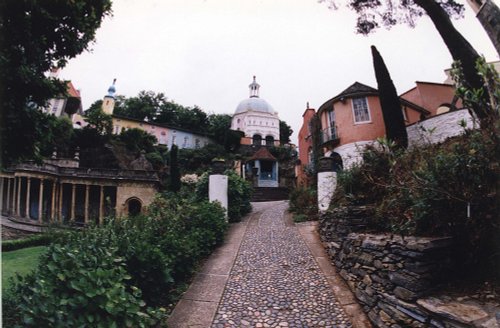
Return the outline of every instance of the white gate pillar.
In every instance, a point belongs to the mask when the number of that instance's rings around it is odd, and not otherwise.
[[[337,183],[337,173],[333,171],[333,158],[328,157],[324,157],[320,159],[317,183],[318,209],[320,213],[327,211],[330,205],[331,199],[334,193]]]
[[[212,174],[209,177],[209,202],[219,201],[225,211],[226,220],[228,216],[228,176],[223,174],[224,168],[224,161],[214,160],[212,164],[213,170]]]

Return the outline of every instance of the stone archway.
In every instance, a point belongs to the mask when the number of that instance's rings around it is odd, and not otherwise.
[[[136,216],[142,213],[142,203],[138,198],[134,197],[127,200],[126,203],[127,212],[129,216]]]

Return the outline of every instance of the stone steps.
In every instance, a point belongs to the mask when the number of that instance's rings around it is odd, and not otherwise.
[[[268,187],[255,187],[251,201],[254,202],[276,201],[281,200],[287,200],[289,192],[288,188],[280,187],[276,188]]]

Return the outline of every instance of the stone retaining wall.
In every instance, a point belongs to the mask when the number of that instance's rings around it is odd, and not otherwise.
[[[464,127],[460,126],[464,121],[466,128],[473,128],[472,118],[467,109],[460,109],[462,110],[453,111],[438,115],[416,123],[406,127],[407,131],[409,144],[409,147],[413,147],[428,144],[440,143],[451,137],[459,135],[464,133]]]
[[[319,231],[331,260],[358,300],[371,321],[377,327],[487,327],[473,324],[471,322],[486,320],[487,315],[479,309],[474,308],[475,314],[469,317],[463,315],[463,309],[469,305],[442,304],[442,299],[426,298],[445,281],[451,267],[450,253],[452,245],[451,237],[438,238],[404,237],[387,234],[373,234],[356,232],[368,228],[371,208],[363,207],[357,208],[349,207],[322,214],[320,218]]]

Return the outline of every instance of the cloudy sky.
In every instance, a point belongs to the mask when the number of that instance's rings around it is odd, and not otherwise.
[[[62,78],[72,80],[75,87],[81,90],[84,110],[93,102],[103,97],[113,78],[117,78],[117,94],[133,97],[141,90],[163,92],[169,99],[186,106],[199,106],[207,112],[232,114],[240,101],[248,96],[248,85],[255,74],[261,87],[260,96],[269,102],[279,114],[295,130],[291,142],[297,143],[297,133],[302,123],[302,115],[308,102],[315,109],[356,81],[376,87],[371,58],[370,45],[375,45],[383,56],[399,93],[412,88],[415,81],[443,82],[446,77],[442,71],[450,66],[452,59],[428,17],[420,18],[416,29],[399,26],[389,30],[379,30],[367,37],[355,34],[355,15],[347,10],[333,10],[315,0],[113,0],[113,17],[106,18],[98,32],[91,52],[87,52],[70,61],[68,65],[61,73]],[[467,4],[465,18],[454,22],[458,29],[487,60],[498,60],[498,56],[481,26]]]

